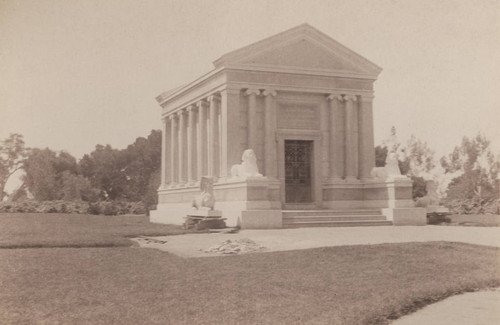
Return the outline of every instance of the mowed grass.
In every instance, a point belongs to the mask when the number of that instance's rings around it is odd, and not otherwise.
[[[160,251],[135,247],[0,249],[0,323],[6,324],[248,324],[383,324],[430,303],[451,295],[500,285],[499,252],[497,248],[456,243],[432,242],[338,247],[234,256],[185,259]],[[129,235],[127,231],[116,231],[115,236]]]
[[[95,215],[61,214],[16,213],[10,214],[0,213],[0,248],[56,247],[98,247],[121,246],[129,246],[133,243],[126,237],[147,236],[155,236],[181,234],[185,232],[180,226],[157,224],[149,223],[149,218],[145,216],[111,216]]]

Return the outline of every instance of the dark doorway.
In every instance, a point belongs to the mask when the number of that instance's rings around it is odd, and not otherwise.
[[[311,176],[312,174],[311,165],[313,141],[293,140],[285,140],[285,189],[286,203],[312,203],[312,181]]]

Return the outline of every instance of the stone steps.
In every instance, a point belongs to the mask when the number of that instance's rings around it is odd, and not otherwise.
[[[315,227],[342,227],[365,226],[383,226],[392,225],[392,221],[387,221],[386,216],[382,215],[378,210],[308,210],[301,211],[297,210],[287,211],[283,211],[283,228],[290,228]]]

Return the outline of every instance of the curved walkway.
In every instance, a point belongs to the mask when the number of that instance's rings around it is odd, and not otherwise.
[[[196,257],[215,256],[202,251],[208,248],[221,243],[226,240],[248,238],[267,248],[267,251],[282,251],[334,246],[359,245],[390,243],[440,241],[461,242],[473,244],[500,247],[500,227],[469,227],[447,226],[378,226],[372,227],[305,228],[291,229],[243,230],[234,234],[221,233],[191,234],[176,236],[169,236],[155,237],[159,242],[152,241],[147,243],[140,240],[141,247],[157,248],[184,257]]]

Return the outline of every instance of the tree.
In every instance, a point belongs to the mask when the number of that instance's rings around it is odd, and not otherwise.
[[[64,188],[63,175],[66,174],[78,175],[78,166],[75,158],[68,153],[64,152],[57,153],[47,148],[45,149],[33,149],[25,160],[23,166],[25,171],[24,180],[28,189],[33,195],[35,199],[41,201],[62,199],[64,195]]]
[[[5,191],[5,187],[10,177],[17,171],[22,168],[24,160],[26,157],[28,150],[25,146],[24,140],[22,135],[18,134],[11,134],[8,138],[4,140],[0,144],[0,202],[3,201],[6,194]]]
[[[386,146],[380,146],[380,145],[375,147],[375,166],[378,167],[384,167],[388,152],[388,150]]]
[[[126,189],[126,193],[127,199],[135,201],[142,200],[148,191],[148,187],[151,180],[151,175],[160,170],[161,162],[161,131],[153,129],[147,139],[141,137],[137,138],[134,144],[128,146],[123,153],[125,157],[126,165],[124,169],[124,172],[127,178]]]
[[[146,195],[150,195],[150,183],[153,182],[150,175],[156,175],[160,169],[161,163],[161,131],[153,129],[147,138],[142,137],[138,137],[133,144],[122,150],[113,149],[108,145],[104,146],[98,145],[92,153],[83,157],[80,161],[79,165],[83,175],[88,178],[93,186],[102,190],[103,197],[114,200],[119,199],[130,201],[139,201],[144,200]]]
[[[448,186],[447,199],[490,199],[495,196],[495,183],[498,179],[498,175],[500,164],[499,159],[494,156],[489,147],[490,141],[483,135],[479,134],[475,137],[470,139],[466,137],[463,138],[461,145],[454,148],[453,152],[446,157],[442,157],[440,161],[441,165],[446,173],[458,175],[451,180]]]
[[[63,200],[81,200],[91,202],[98,201],[100,191],[92,187],[90,181],[86,178],[81,175],[74,174],[67,170],[62,173],[62,184]]]
[[[123,198],[127,179],[124,170],[126,164],[122,157],[123,157],[119,150],[113,148],[109,145],[97,145],[95,150],[91,153],[87,155],[84,155],[79,164],[82,175],[90,180],[92,186],[100,190],[101,190],[101,198],[114,200]]]

